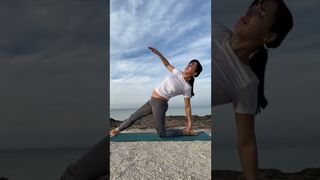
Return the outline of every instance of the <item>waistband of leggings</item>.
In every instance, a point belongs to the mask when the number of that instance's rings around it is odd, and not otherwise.
[[[158,98],[152,97],[151,95],[151,99],[165,103],[168,103],[168,101]]]

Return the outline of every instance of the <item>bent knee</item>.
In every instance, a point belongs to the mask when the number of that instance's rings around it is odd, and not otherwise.
[[[166,137],[166,132],[164,131],[159,131],[158,129],[157,133],[159,137]]]

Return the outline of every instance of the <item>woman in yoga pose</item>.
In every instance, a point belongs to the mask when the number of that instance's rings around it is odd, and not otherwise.
[[[162,137],[170,137],[186,135],[196,135],[197,133],[192,130],[192,122],[191,107],[190,98],[194,95],[193,90],[194,77],[198,77],[202,70],[202,67],[199,61],[195,59],[190,61],[184,70],[185,71],[181,71],[172,66],[164,56],[155,48],[149,47],[150,50],[155,54],[159,56],[163,64],[172,74],[164,79],[152,92],[151,99],[142,106],[127,119],[116,128],[110,131],[110,137],[117,135],[121,131],[131,126],[134,122],[143,117],[147,115],[152,114],[155,127],[159,136]],[[186,127],[183,129],[173,129],[175,128],[167,129],[165,127],[165,115],[168,108],[168,103],[169,99],[178,95],[183,95],[184,97],[186,117]]]
[[[242,167],[247,180],[257,180],[258,162],[257,148],[254,128],[255,124],[255,115],[265,108],[268,103],[264,95],[264,81],[265,69],[268,57],[268,48],[276,48],[279,46],[293,26],[293,19],[290,11],[282,0],[254,0],[247,10],[246,14],[237,21],[234,26],[233,32],[227,28],[219,24],[213,24],[213,48],[212,69],[213,73],[212,92],[213,90],[212,100],[213,106],[231,103],[233,104],[237,129],[238,150]]]

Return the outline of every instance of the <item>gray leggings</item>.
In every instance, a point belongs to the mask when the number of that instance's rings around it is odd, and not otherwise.
[[[168,108],[168,104],[166,101],[159,99],[151,97],[152,98],[148,101],[135,112],[131,114],[129,118],[119,125],[119,130],[121,131],[129,127],[136,121],[141,118],[150,114],[153,114],[153,119],[155,127],[160,138],[161,137],[167,137],[182,136],[184,132],[180,129],[165,129],[165,114]]]

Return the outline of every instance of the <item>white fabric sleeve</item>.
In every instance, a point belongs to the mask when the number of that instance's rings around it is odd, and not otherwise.
[[[182,72],[181,71],[175,68],[172,70],[173,75],[174,74],[178,74]]]
[[[184,93],[184,98],[191,98],[191,88],[187,88]]]
[[[215,21],[213,21],[212,28],[212,39],[216,40],[221,39],[225,39],[225,38],[230,36],[232,35],[232,31],[230,29],[223,25]]]
[[[255,114],[257,109],[258,99],[258,84],[256,83],[251,83],[244,88],[239,91],[236,98],[233,100],[233,104],[234,110],[236,113],[251,114]]]

